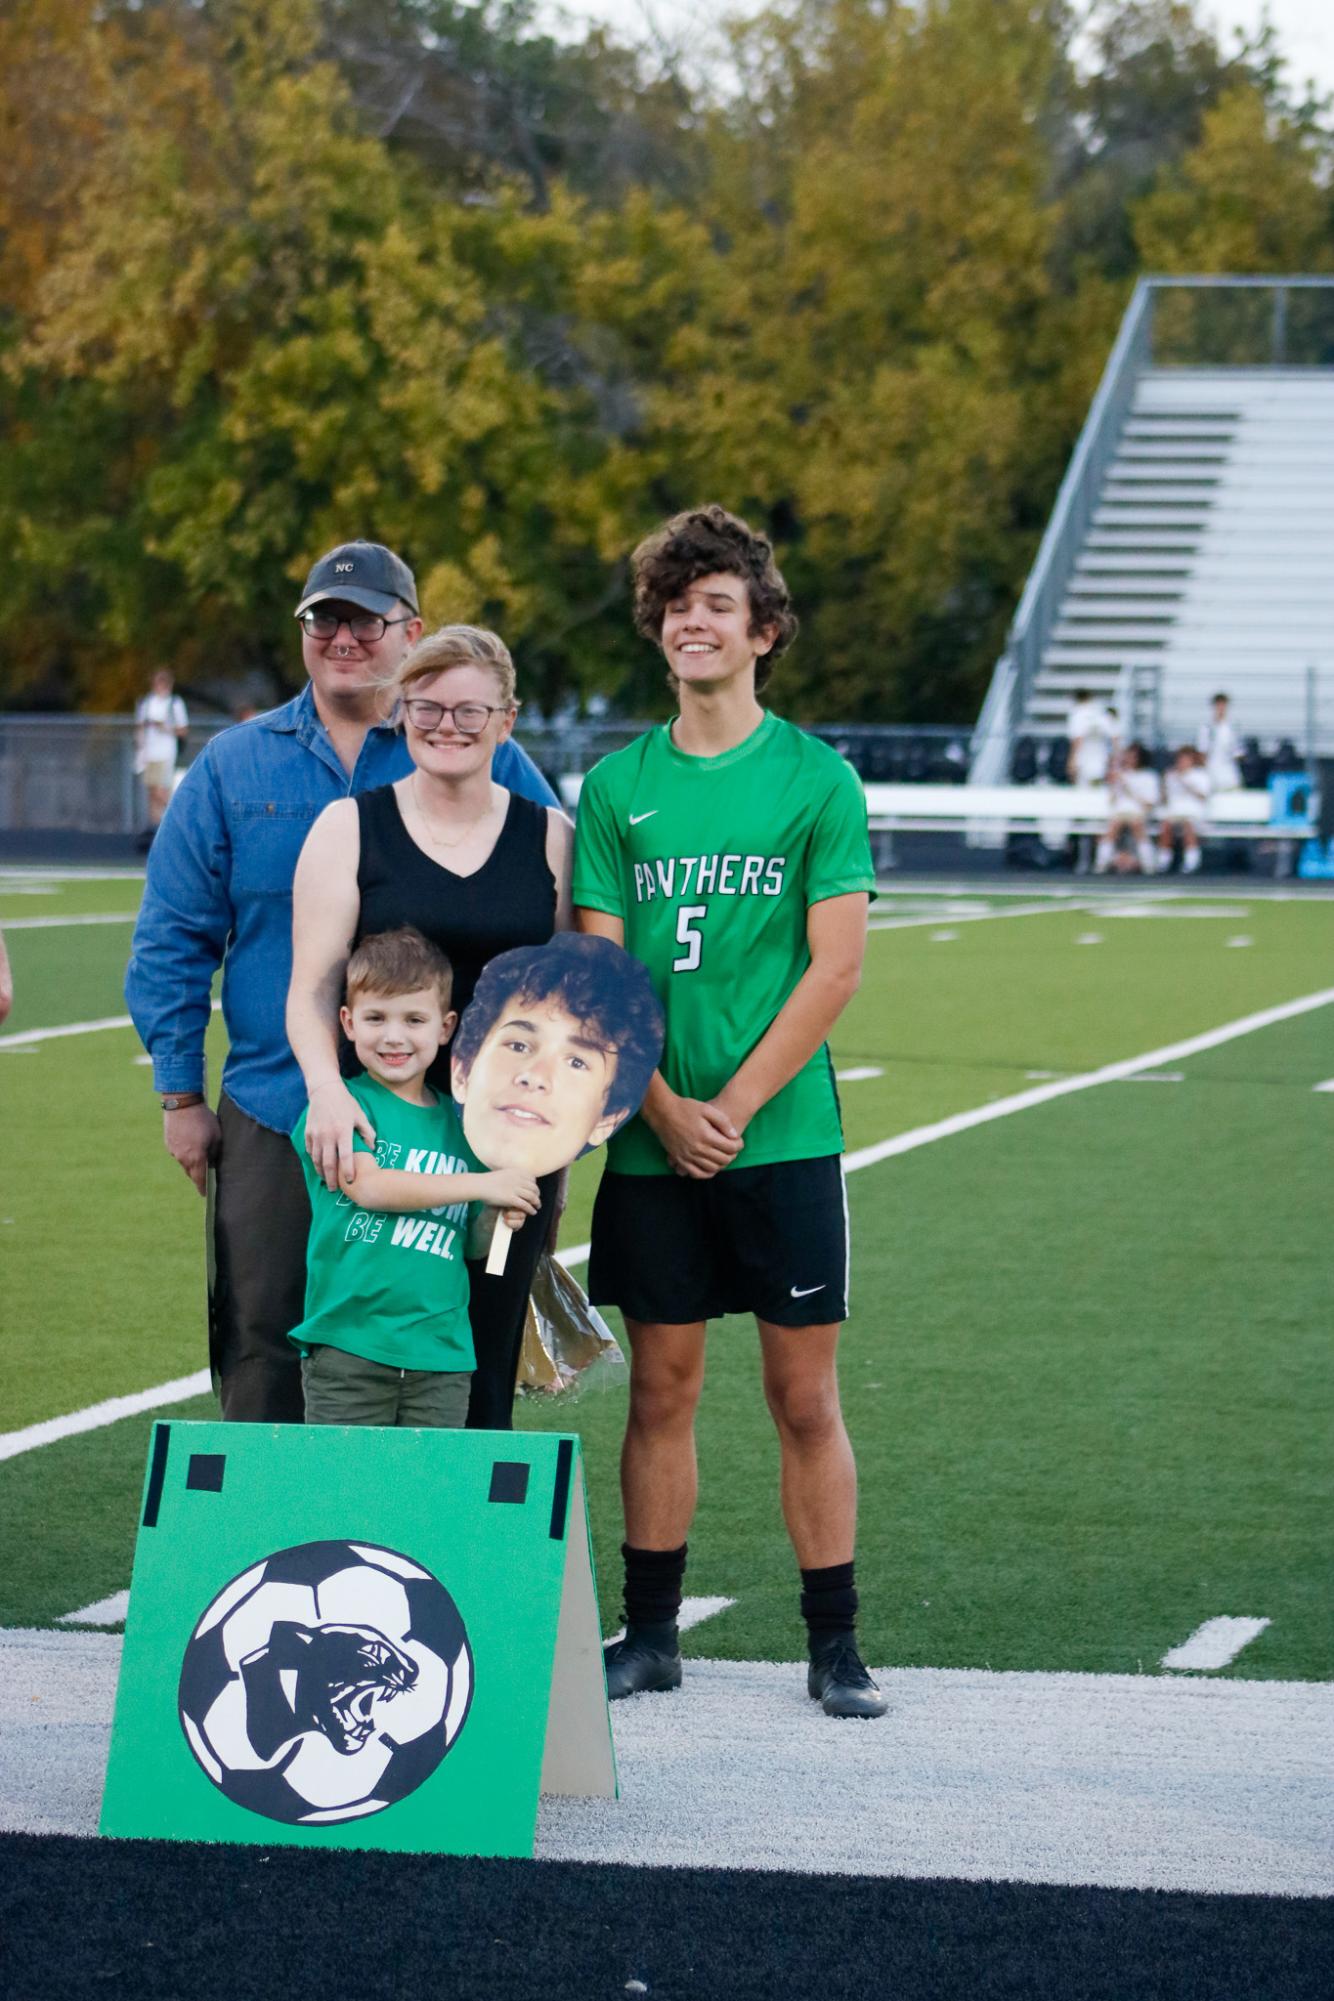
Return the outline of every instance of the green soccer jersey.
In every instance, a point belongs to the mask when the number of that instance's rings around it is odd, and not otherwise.
[[[622,918],[626,948],[647,966],[667,1017],[662,1075],[678,1094],[707,1101],[723,1088],[762,1038],[808,967],[807,906],[836,895],[875,891],[864,794],[856,774],[830,747],[770,713],[744,742],[718,757],[682,754],[663,725],[598,764],[584,782],[577,812],[573,903]],[[823,1047],[751,1120],[736,1167],[818,1157],[842,1151],[841,1125],[828,1050]],[[666,1155],[645,1122],[637,1116],[608,1145],[608,1168],[627,1175],[668,1173]]]
[[[468,1313],[469,1279],[464,1260],[472,1205],[464,1203],[404,1215],[361,1209],[347,1193],[329,1191],[304,1149],[305,1111],[291,1133],[303,1167],[312,1207],[304,1319],[288,1336],[304,1352],[323,1344],[396,1368],[459,1372],[472,1370],[475,1359]],[[376,1133],[375,1157],[381,1167],[413,1173],[470,1174],[484,1171],[466,1144],[452,1099],[441,1099],[429,1107],[411,1105],[366,1074],[348,1080],[348,1087],[368,1114]],[[357,1151],[369,1152],[359,1133],[354,1142]]]

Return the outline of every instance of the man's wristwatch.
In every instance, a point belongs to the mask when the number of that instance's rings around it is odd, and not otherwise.
[[[176,1111],[204,1103],[203,1093],[197,1092],[164,1094],[162,1101],[162,1108],[164,1112]]]

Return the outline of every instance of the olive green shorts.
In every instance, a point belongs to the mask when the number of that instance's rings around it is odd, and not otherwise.
[[[472,1371],[401,1370],[329,1345],[314,1347],[301,1361],[306,1423],[354,1426],[427,1428],[463,1428],[466,1419]]]

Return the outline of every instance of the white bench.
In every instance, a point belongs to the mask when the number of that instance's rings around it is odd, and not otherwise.
[[[1040,784],[992,786],[870,782],[865,787],[869,826],[873,832],[961,832],[1000,844],[1009,833],[1035,832],[1057,847],[1070,835],[1095,835],[1104,831],[1110,813],[1106,787]],[[1203,838],[1294,841],[1306,837],[1299,829],[1271,826],[1271,798],[1266,789],[1240,789],[1211,796],[1199,819]],[[568,773],[559,781],[563,803],[572,811],[576,808],[583,777]],[[1152,824],[1161,822],[1161,811],[1150,815]],[[1307,831],[1315,833],[1314,818],[1308,818]]]
[[[865,786],[869,823],[874,831],[1036,832],[1055,845],[1071,834],[1095,834],[1103,831],[1109,816],[1108,790],[1102,786],[1018,785],[995,786],[870,783]],[[1211,796],[1199,817],[1202,836],[1232,839],[1302,838],[1294,829],[1271,827],[1271,802],[1267,789],[1241,789]],[[1161,811],[1148,816],[1157,824]]]

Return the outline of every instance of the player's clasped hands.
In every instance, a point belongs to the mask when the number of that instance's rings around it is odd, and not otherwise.
[[[488,1205],[501,1211],[504,1222],[511,1231],[520,1230],[527,1216],[536,1214],[540,1206],[541,1198],[537,1180],[532,1174],[517,1168],[501,1168],[489,1172],[482,1178]]]
[[[743,1146],[742,1136],[727,1113],[718,1104],[673,1095],[667,1102],[656,1107],[654,1128],[674,1171],[688,1178],[707,1179],[722,1171],[736,1158]]]

